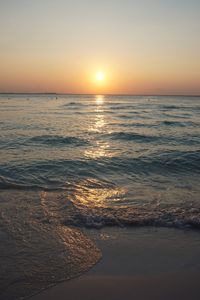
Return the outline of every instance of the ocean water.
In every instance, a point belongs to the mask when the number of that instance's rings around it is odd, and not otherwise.
[[[0,232],[4,242],[1,246],[3,253],[3,270],[2,290],[10,295],[5,299],[13,299],[16,289],[20,290],[19,283],[27,286],[24,296],[43,287],[64,279],[73,277],[92,266],[99,258],[101,254],[95,244],[84,235],[85,228],[99,229],[108,226],[124,227],[129,226],[146,226],[169,227],[185,229],[198,229],[200,225],[200,188],[199,184],[200,166],[200,97],[145,96],[57,95],[0,95],[0,126],[1,130],[0,157],[0,181],[1,215]],[[52,267],[50,272],[48,260],[43,259],[46,249],[52,249],[51,259]],[[66,268],[62,267],[67,252],[67,263],[70,267],[66,275]],[[10,272],[14,262],[18,262],[16,272]],[[27,264],[26,256],[36,258]],[[34,286],[29,284],[36,278],[40,278]],[[60,263],[57,258],[54,254],[59,252]],[[68,240],[64,240],[67,232]],[[44,269],[46,276],[44,280]]]

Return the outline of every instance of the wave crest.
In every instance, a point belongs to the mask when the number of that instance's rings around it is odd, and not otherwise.
[[[177,208],[165,208],[153,207],[149,208],[141,207],[122,207],[118,208],[104,207],[96,207],[91,208],[78,205],[75,209],[72,214],[67,216],[63,223],[66,225],[71,225],[80,227],[93,228],[102,228],[108,226],[118,226],[122,227],[127,226],[153,226],[160,227],[187,228],[193,228],[200,229],[200,209],[196,208],[183,209]]]
[[[39,136],[36,136],[30,139],[29,141],[33,143],[39,144],[52,145],[72,145],[83,146],[89,144],[87,143],[89,142],[84,139],[71,136],[67,136],[51,135],[43,135]]]

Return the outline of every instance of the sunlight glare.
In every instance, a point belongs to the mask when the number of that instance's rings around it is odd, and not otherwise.
[[[99,105],[103,104],[104,102],[104,96],[102,95],[97,95],[95,98],[96,104]]]
[[[96,80],[99,81],[103,81],[105,78],[105,76],[103,72],[101,71],[100,71],[96,73]]]

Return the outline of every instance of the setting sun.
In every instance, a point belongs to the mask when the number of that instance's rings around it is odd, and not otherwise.
[[[100,71],[96,73],[96,80],[101,81],[103,81],[105,78],[105,76],[103,72],[101,71]]]

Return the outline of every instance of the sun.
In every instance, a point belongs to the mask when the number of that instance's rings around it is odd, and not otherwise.
[[[96,80],[98,81],[102,81],[105,79],[105,75],[104,72],[100,71],[99,70],[96,74]]]

